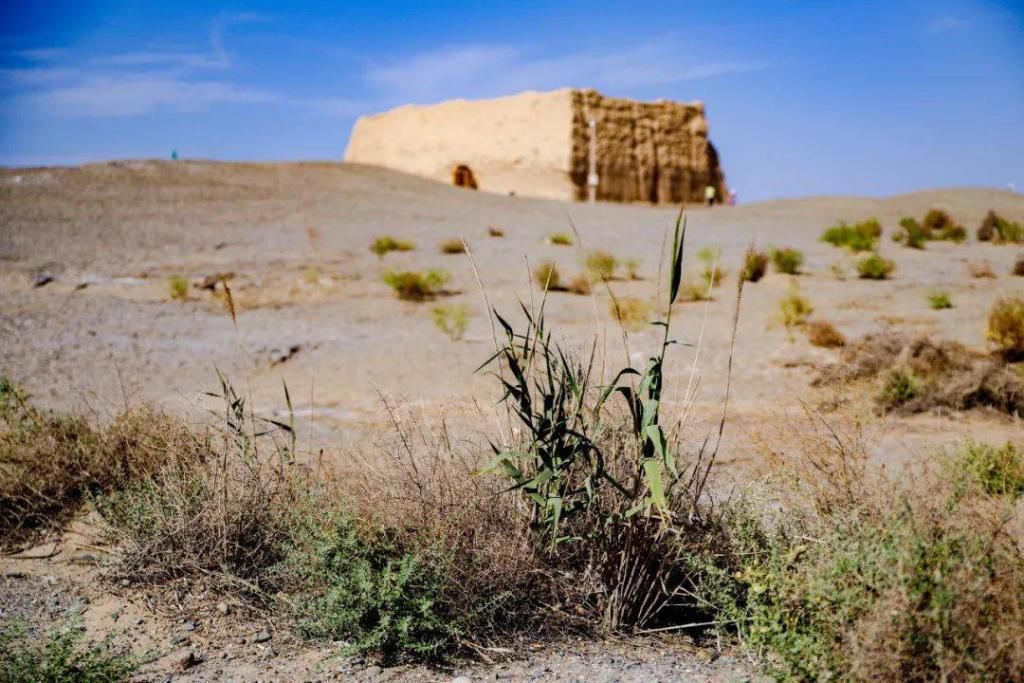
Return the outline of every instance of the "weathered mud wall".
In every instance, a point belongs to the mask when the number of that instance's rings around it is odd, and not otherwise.
[[[593,90],[566,89],[545,93],[531,93],[480,101],[456,100],[430,106],[404,106],[382,114],[363,117],[356,121],[345,160],[382,166],[450,183],[457,166],[467,166],[480,190],[559,199],[586,199],[589,164],[589,118],[596,120],[597,144],[598,199],[609,201],[634,201],[670,203],[703,201],[705,186],[713,184],[724,198],[726,189],[717,154],[708,139],[708,128],[702,103],[642,102],[606,97]]]
[[[359,118],[353,130],[345,157],[346,161],[378,165],[450,183],[459,164],[469,167],[480,190],[570,200],[575,194],[568,172],[570,152],[573,91],[562,90],[547,93],[528,92],[513,96],[478,101],[456,100],[428,106],[405,106],[380,114]]]
[[[597,141],[596,165],[599,178],[597,199],[617,201],[644,201],[658,203],[698,202],[703,200],[706,185],[713,185],[722,199],[727,191],[716,151],[708,139],[708,127],[703,104],[662,101],[651,103],[605,97],[593,90],[573,91],[573,145],[571,174],[578,199],[587,197],[586,183],[589,167],[589,141],[588,119],[596,121]]]

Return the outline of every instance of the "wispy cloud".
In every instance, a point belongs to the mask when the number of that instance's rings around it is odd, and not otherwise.
[[[923,31],[925,35],[933,36],[948,33],[959,30],[967,26],[968,22],[960,18],[952,16],[935,17],[926,24]]]
[[[221,104],[253,104],[279,101],[279,96],[264,89],[239,84],[228,78],[210,78],[209,71],[225,72],[234,66],[234,58],[225,45],[225,33],[229,27],[266,20],[261,14],[220,14],[209,23],[205,48],[197,50],[144,50],[111,54],[83,55],[66,48],[45,47],[13,51],[4,55],[4,61],[11,65],[0,69],[0,102],[5,108],[72,117],[132,117],[163,110],[183,112],[200,112]]]
[[[372,85],[397,98],[422,100],[462,96],[487,96],[529,89],[543,90],[564,87],[593,87],[619,90],[648,87],[760,70],[768,66],[765,62],[750,60],[700,60],[681,54],[672,39],[650,41],[645,47],[597,52],[577,52],[551,56],[536,56],[518,47],[474,45],[446,47],[398,60],[370,65],[364,77]]]

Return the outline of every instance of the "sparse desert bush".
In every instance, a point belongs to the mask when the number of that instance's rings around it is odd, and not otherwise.
[[[409,241],[399,240],[390,236],[378,236],[370,246],[370,250],[379,257],[382,257],[388,253],[394,251],[404,252],[405,251],[411,251],[415,249],[415,244]]]
[[[926,296],[930,308],[936,310],[949,309],[954,307],[949,293],[943,289],[932,289]]]
[[[1024,243],[1024,229],[1018,223],[1010,221],[990,210],[977,231],[977,240],[982,241],[991,241],[997,243]]]
[[[997,278],[990,264],[986,259],[982,261],[975,261],[968,263],[968,271],[970,276],[975,279],[982,279]]]
[[[443,241],[439,246],[441,253],[448,255],[462,254],[465,253],[465,247],[461,239],[457,238],[451,238]]]
[[[1013,266],[1011,271],[1013,275],[1018,276],[1024,277],[1024,254],[1019,254],[1016,258]]]
[[[610,312],[623,328],[634,330],[642,327],[648,320],[652,311],[652,307],[649,301],[636,297],[613,297],[610,303]]]
[[[905,217],[900,220],[899,225],[903,232],[897,232],[893,234],[893,240],[901,243],[910,248],[920,249],[924,249],[927,241],[930,237],[928,233],[914,218],[909,217]]]
[[[179,274],[175,274],[170,277],[168,281],[168,287],[170,296],[172,300],[184,301],[188,298],[189,284],[188,280],[183,276]]]
[[[771,252],[772,261],[777,271],[781,273],[794,275],[799,274],[805,259],[803,253],[793,248],[786,247],[779,249],[773,249]]]
[[[895,269],[895,263],[891,260],[885,258],[876,253],[873,253],[858,260],[857,265],[858,274],[861,279],[883,280],[888,278]]]
[[[701,248],[697,253],[697,258],[703,266],[701,277],[708,286],[713,287],[719,286],[726,273],[720,265],[720,249],[709,247]]]
[[[989,494],[997,496],[1010,496],[1016,499],[1024,495],[1024,451],[1017,449],[1013,444],[1008,442],[1000,448],[981,443],[972,442],[967,445],[962,458],[958,462],[961,470],[975,481]]]
[[[547,291],[558,291],[561,287],[561,277],[555,262],[550,260],[546,260],[539,263],[535,268],[533,272],[534,280],[538,286]]]
[[[40,532],[46,532],[62,524],[85,497],[123,486],[134,480],[147,478],[160,467],[167,451],[178,446],[180,435],[170,422],[147,410],[140,410],[122,416],[102,430],[94,428],[81,418],[41,411],[31,405],[25,392],[5,378],[0,377],[0,547],[32,540]]]
[[[961,242],[966,239],[966,230],[955,222],[947,212],[939,209],[932,209],[925,215],[921,225],[927,235],[927,239],[944,240]]]
[[[680,283],[679,297],[678,301],[685,302],[693,302],[710,301],[713,299],[710,287],[708,283],[704,281],[689,281]]]
[[[606,251],[600,250],[594,250],[587,253],[584,258],[584,266],[592,281],[598,282],[603,281],[608,281],[614,279],[616,269],[619,264],[615,256]]]
[[[441,287],[451,278],[446,271],[432,269],[425,272],[415,271],[386,271],[381,275],[382,279],[396,294],[400,299],[412,301],[421,301],[431,299],[438,295]]]
[[[751,250],[746,254],[744,269],[744,280],[751,282],[757,282],[765,275],[769,259],[768,255],[759,251]]]
[[[572,235],[562,232],[550,234],[550,236],[546,239],[549,244],[561,246],[572,246],[574,242]]]
[[[592,289],[591,282],[588,276],[581,273],[572,278],[568,286],[568,291],[578,295],[589,295]]]
[[[814,320],[806,323],[805,330],[809,341],[812,345],[825,348],[838,348],[846,345],[846,341],[845,336],[830,322],[822,320]]]
[[[781,321],[789,334],[794,327],[803,326],[814,310],[811,304],[800,292],[799,288],[793,285],[785,296],[779,301],[779,308]]]
[[[436,306],[432,309],[432,318],[436,327],[454,340],[460,340],[464,335],[468,326],[472,311],[466,304],[454,304],[450,305]]]
[[[488,234],[490,237],[501,238],[505,236],[504,230],[498,227],[492,225],[488,227]]]
[[[870,335],[847,345],[842,354],[841,361],[833,366],[820,368],[814,384],[827,387],[843,387],[844,392],[850,391],[850,386],[860,382],[875,387],[877,405],[880,409],[907,414],[919,413],[938,408],[949,410],[967,410],[973,408],[990,408],[1010,415],[1024,414],[1024,374],[1007,363],[1011,359],[1004,355],[980,353],[951,341],[934,341],[925,336],[911,337],[890,332]],[[913,392],[887,390],[893,383],[896,388],[910,384],[916,388]]]
[[[129,657],[115,653],[109,640],[94,644],[86,643],[84,630],[75,622],[54,625],[46,634],[31,632],[23,625],[8,619],[0,628],[0,681],[8,683],[112,683],[127,680],[138,665]]]
[[[868,251],[874,249],[882,232],[882,228],[879,222],[874,218],[852,225],[841,222],[825,230],[820,239],[835,246],[847,248],[855,252]]]
[[[989,312],[987,331],[987,338],[999,352],[1008,358],[1013,359],[1024,357],[1024,296],[1000,298]]]

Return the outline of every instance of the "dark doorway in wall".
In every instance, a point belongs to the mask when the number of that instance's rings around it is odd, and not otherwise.
[[[453,169],[452,180],[454,186],[477,190],[477,183],[474,175],[471,169],[466,165],[460,164]]]

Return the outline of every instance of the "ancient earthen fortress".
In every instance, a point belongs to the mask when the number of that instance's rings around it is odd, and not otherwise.
[[[722,198],[727,190],[715,149],[708,139],[708,127],[702,103],[644,102],[605,97],[593,90],[565,89],[546,93],[528,92],[512,96],[480,101],[455,100],[429,106],[405,106],[380,114],[362,117],[356,123],[346,153],[346,161],[378,165],[446,182],[493,192],[559,199],[587,199],[591,141],[589,121],[594,120],[598,200],[670,203],[703,201],[705,186],[714,185]]]

